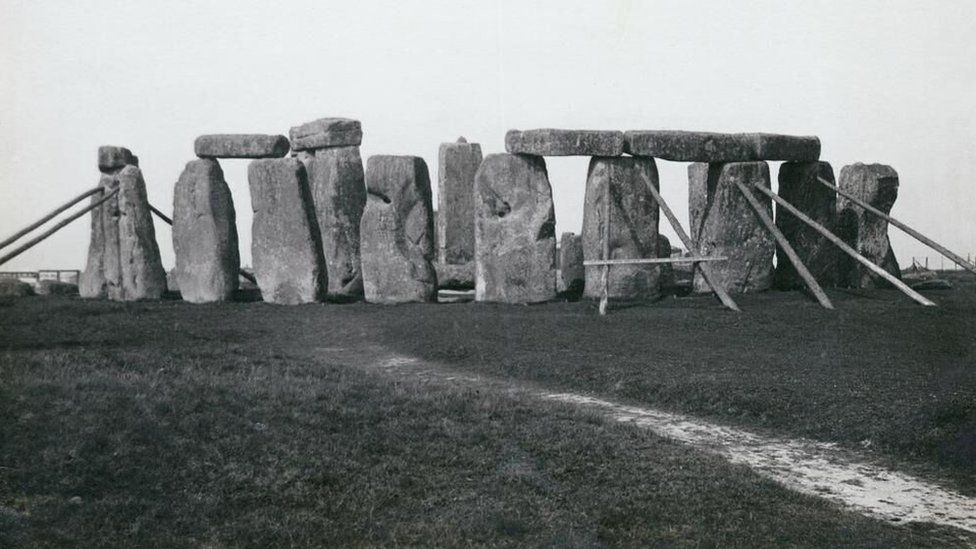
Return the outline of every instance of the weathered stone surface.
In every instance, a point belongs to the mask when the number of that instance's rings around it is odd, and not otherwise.
[[[741,162],[757,160],[784,161],[816,161],[819,157],[821,148],[819,138],[812,136],[795,136],[761,133],[726,133],[659,130],[629,131],[625,133],[625,152],[637,156],[647,156],[676,161],[699,162]]]
[[[834,183],[833,169],[828,162],[788,162],[781,165],[778,178],[779,182],[778,194],[813,220],[834,232],[836,227],[836,194],[817,180],[818,176]],[[824,286],[836,286],[838,264],[840,251],[822,235],[777,205],[776,212],[776,225],[787,239],[803,263],[819,283]],[[783,250],[777,246],[777,265],[775,275],[775,286],[781,289],[798,289],[806,287]]]
[[[117,226],[114,222],[107,224],[106,218],[111,210],[117,209],[117,197],[112,199],[91,211],[90,216],[90,238],[86,266],[79,277],[79,296],[88,299],[102,299],[107,297],[107,282],[105,273],[106,249],[106,227],[110,228],[117,250]],[[114,188],[118,184],[112,175],[102,173],[98,184],[107,192]],[[103,198],[103,194],[92,195],[90,202],[95,203]]]
[[[560,238],[559,255],[559,279],[557,283],[557,290],[561,292],[569,291],[581,295],[584,289],[585,275],[583,264],[584,258],[582,236],[569,232],[563,232]]]
[[[131,301],[161,298],[166,290],[166,273],[162,266],[151,212],[149,208],[145,184],[141,170],[132,164],[122,169],[117,176],[119,188],[118,199],[118,241],[119,275],[118,284],[114,284],[114,278],[109,278],[108,297],[114,300]],[[107,248],[107,255],[113,255],[111,248]]]
[[[366,173],[367,199],[361,222],[361,246],[363,283],[366,301],[373,303],[435,302],[437,298],[437,278],[433,263],[435,252],[433,240],[432,195],[427,165],[421,157],[407,156],[378,155],[368,158]]]
[[[690,222],[692,237],[702,255],[727,257],[726,261],[709,263],[717,283],[731,293],[745,293],[765,290],[771,288],[773,277],[773,259],[776,243],[763,226],[758,216],[735,185],[737,180],[750,186],[757,182],[769,187],[770,181],[768,165],[764,162],[735,162],[737,163],[693,164],[689,166],[690,206]],[[693,282],[693,292],[704,293],[712,291],[696,266]],[[753,193],[769,212],[772,217],[771,200],[759,193]]]
[[[100,146],[98,150],[98,166],[100,171],[107,173],[114,172],[128,165],[134,165],[138,166],[138,160],[127,148],[115,146]]]
[[[345,118],[323,118],[292,127],[289,133],[292,149],[296,151],[320,149],[328,147],[349,146],[359,146],[362,141],[362,129],[359,121]]]
[[[505,154],[491,154],[484,159],[475,177],[475,266],[476,300],[484,302],[519,303],[543,302],[555,298],[555,267],[556,257],[555,218],[551,189],[544,160],[536,156]]]
[[[888,237],[888,221],[869,213],[842,196],[837,196],[838,221],[838,235],[848,244],[869,260],[880,266],[893,275],[900,278],[900,270]],[[885,213],[889,213],[897,197],[899,184],[898,173],[888,165],[855,163],[841,168],[839,188]],[[842,286],[857,288],[868,288],[888,285],[885,281],[845,254],[839,262],[839,281]]]
[[[298,159],[255,160],[248,165],[248,178],[253,211],[252,234],[252,258],[254,273],[265,302],[291,305],[319,301],[325,297],[328,284],[326,267],[322,252],[321,240],[305,168]]]
[[[675,281],[673,264],[662,264],[660,267],[660,286],[663,288],[673,286]],[[670,258],[672,254],[672,247],[669,239],[664,235],[659,233],[657,237],[657,257],[662,258]]]
[[[463,137],[454,143],[441,143],[439,151],[438,192],[438,217],[437,221],[438,241],[438,255],[440,263],[455,264],[471,262],[474,257],[474,178],[482,159],[481,146],[476,143],[468,143]]]
[[[474,278],[474,260],[463,264],[453,264],[435,263],[434,265],[437,275],[438,289],[464,290],[469,290],[474,289],[475,285]]]
[[[188,162],[174,189],[174,202],[172,236],[176,262],[175,275],[183,300],[194,303],[229,301],[238,287],[238,272],[240,264],[235,210],[231,194],[218,161],[213,159],[200,159]]]
[[[25,297],[35,295],[35,292],[30,284],[17,279],[12,279],[4,278],[0,280],[0,298],[21,297]]]
[[[323,253],[328,274],[328,293],[332,296],[353,297],[362,295],[362,284],[350,286],[350,282],[361,276],[360,243],[360,224],[366,201],[366,190],[363,166],[358,146],[317,149],[307,164],[309,181],[318,225],[322,240]]]
[[[625,152],[635,156],[647,156],[674,161],[697,162],[716,162],[748,160],[752,158],[753,148],[750,142],[742,139],[736,134],[666,130],[650,130],[646,131],[625,131]]]
[[[658,250],[659,206],[648,189],[648,185],[660,186],[655,161],[651,158],[622,157],[618,158],[593,158],[590,163],[586,187],[582,236],[584,260],[656,258]],[[635,299],[654,299],[660,294],[660,266],[632,264],[610,266],[608,294],[610,298]],[[596,298],[602,297],[602,267],[589,265],[586,269],[585,297]],[[610,254],[607,259],[603,254],[603,244],[606,232],[605,204],[609,189],[610,204],[609,235]]]
[[[195,154],[201,158],[251,158],[255,159],[272,158],[280,158],[288,154],[290,146],[287,137],[280,135],[252,134],[210,134],[197,137],[194,144]]]
[[[623,153],[624,133],[617,131],[547,129],[517,130],[508,130],[505,140],[506,151],[510,153],[543,156],[619,156]]]

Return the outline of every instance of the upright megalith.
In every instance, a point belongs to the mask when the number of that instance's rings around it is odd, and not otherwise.
[[[787,162],[781,165],[778,178],[779,184],[778,194],[813,220],[834,232],[836,227],[836,193],[817,180],[821,178],[834,183],[833,169],[828,162]],[[821,286],[835,286],[837,282],[837,268],[841,253],[828,239],[781,207],[776,207],[776,224],[804,264]],[[781,289],[799,289],[807,286],[781,248],[777,248],[777,264],[775,274],[775,286]]]
[[[114,285],[110,279],[108,290],[108,298],[123,301],[129,301],[161,298],[166,291],[166,274],[162,265],[144,180],[141,170],[133,165],[128,165],[117,174],[119,191],[118,195],[118,251],[119,283]]]
[[[413,156],[376,155],[368,159],[366,171],[367,198],[360,229],[363,283],[366,302],[389,304],[412,302],[435,302],[437,298],[437,277],[433,263],[435,252],[433,243],[432,194],[427,165],[422,158]]]
[[[491,154],[484,159],[475,176],[475,288],[477,302],[530,303],[547,301],[555,298],[556,239],[555,234],[555,219],[551,189],[544,159],[537,156],[506,154]]]
[[[113,254],[117,249],[118,237],[117,216],[113,216],[111,212],[117,212],[117,195],[93,209],[90,214],[91,218],[90,237],[85,270],[79,275],[79,294],[81,298],[96,299],[103,299],[107,297],[108,282],[105,271],[107,258],[108,242],[113,242]],[[103,191],[92,196],[91,203],[96,203],[118,186],[114,173],[101,173],[99,181],[99,186]],[[102,156],[100,148],[99,159],[100,168],[117,172],[118,168],[102,167]],[[112,262],[117,264],[117,259]]]
[[[474,178],[482,159],[482,153],[480,145],[476,143],[469,143],[462,137],[453,143],[441,143],[439,150],[438,193],[438,261],[447,264],[464,264],[474,260]]]
[[[557,283],[557,290],[561,292],[570,292],[578,297],[583,293],[585,281],[585,272],[583,264],[584,258],[582,236],[571,232],[563,232],[560,238],[559,251],[559,279]]]
[[[653,158],[620,157],[614,158],[595,158],[591,159],[586,186],[582,235],[584,260],[656,258],[658,253],[658,238],[659,207],[648,187],[659,187],[658,173]],[[654,265],[628,264],[610,266],[608,274],[608,297],[622,299],[655,299],[660,293],[660,267]],[[588,266],[586,270],[585,296],[599,299],[603,295],[602,274],[603,266]],[[609,237],[609,256],[604,258],[604,241]],[[608,197],[609,201],[609,223],[605,216]]]
[[[288,139],[282,135],[250,134],[210,134],[197,137],[194,144],[195,154],[201,158],[248,158],[253,159],[280,158],[288,154],[290,147]]]
[[[175,281],[185,301],[200,303],[230,300],[238,286],[240,264],[235,210],[232,197],[219,163],[214,159],[199,159],[188,162],[175,187],[172,236],[176,262]]]
[[[296,158],[257,160],[248,165],[248,178],[253,211],[252,234],[252,257],[254,272],[264,302],[283,304],[295,304],[315,302],[324,298],[328,283],[320,236],[304,165]]]
[[[838,236],[862,255],[900,279],[900,269],[890,244],[887,220],[872,214],[842,196],[837,196]],[[890,213],[898,194],[899,180],[897,172],[888,165],[857,163],[843,167],[840,173],[839,188],[886,214]],[[885,284],[879,277],[852,259],[844,255],[839,264],[840,285],[857,288],[870,288]]]
[[[691,234],[702,256],[719,256],[727,259],[709,264],[713,281],[731,293],[755,292],[770,289],[773,279],[773,259],[775,252],[775,242],[735,184],[740,182],[751,188],[756,182],[769,188],[770,180],[768,165],[762,161],[705,164],[697,163],[689,166],[689,201]],[[698,267],[694,269],[693,292],[710,293],[711,289]],[[772,217],[771,200],[758,193],[753,193],[768,211]]]
[[[363,166],[358,145],[316,149],[307,163],[310,187],[317,221],[322,240],[322,249],[328,275],[328,293],[333,296],[349,297],[362,295],[362,284],[360,242],[360,225],[366,202],[366,190]]]

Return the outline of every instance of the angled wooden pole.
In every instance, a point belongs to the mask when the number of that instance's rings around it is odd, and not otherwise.
[[[819,182],[856,204],[865,210],[888,221],[888,222],[897,227],[924,244],[935,250],[944,256],[950,259],[961,267],[976,274],[976,266],[934,241],[913,229],[906,224],[873,207],[869,204],[834,185],[822,178],[818,177]]]
[[[819,232],[844,252],[889,282],[917,302],[926,306],[935,306],[936,304],[909,287],[903,282],[860,254],[827,229],[804,214],[788,202],[766,187],[758,184],[754,187],[768,196],[796,217]]]
[[[602,255],[605,262],[610,259],[610,240],[611,236],[610,227],[610,214],[611,210],[610,205],[611,196],[610,187],[611,181],[608,177],[604,201],[603,216]],[[601,283],[602,293],[599,305],[599,315],[606,315],[607,311],[609,296],[609,276],[610,264],[606,263],[602,266],[601,273]]]
[[[150,211],[166,223],[172,227],[174,221],[159,210],[150,204],[149,205]],[[239,275],[254,284],[257,284],[256,278],[252,275],[241,269],[239,269]]]
[[[36,245],[73,221],[99,206],[117,193],[119,189],[115,188],[99,200],[76,213],[63,220],[45,232],[0,258],[0,266]]]
[[[658,190],[652,183],[647,186],[652,195],[687,250],[695,252],[698,252],[697,248],[691,240],[672,211],[666,203]],[[717,284],[707,264],[700,262],[697,266],[706,281],[724,306],[739,313],[740,309],[732,299],[724,288]]]
[[[100,191],[102,187],[96,186],[71,199],[71,200],[55,209],[36,222],[26,227],[0,243],[0,249],[4,248],[23,236],[42,225],[57,215],[66,210],[78,202]]]
[[[827,309],[834,309],[833,305],[819,284],[803,263],[784,235],[775,224],[764,207],[746,185],[739,181],[735,181],[735,184],[757,214],[767,230],[774,238],[785,253],[797,272],[822,306]]]

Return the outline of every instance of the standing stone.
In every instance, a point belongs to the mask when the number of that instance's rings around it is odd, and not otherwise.
[[[469,143],[462,137],[454,143],[442,143],[439,150],[438,193],[438,210],[439,214],[437,222],[439,263],[461,264],[473,261],[474,257],[474,178],[482,159],[481,146],[476,143]]]
[[[887,220],[867,212],[841,195],[837,199],[838,221],[838,236],[866,258],[900,279],[900,269],[890,244]],[[899,184],[897,172],[888,165],[859,163],[842,167],[839,188],[885,213],[889,214],[897,197]],[[857,288],[871,288],[888,284],[846,254],[841,257],[839,275],[841,285]]]
[[[119,188],[118,199],[118,237],[120,272],[120,284],[116,286],[109,285],[109,299],[128,301],[152,299],[160,299],[166,291],[166,274],[162,265],[144,180],[141,170],[132,164],[122,169],[117,176]]]
[[[328,275],[328,294],[335,297],[353,297],[362,295],[360,248],[360,224],[366,201],[366,191],[363,166],[358,145],[314,150],[314,155],[307,163],[309,182],[317,221],[322,240],[322,249]]]
[[[119,223],[121,215],[119,207],[119,194],[117,193],[102,204],[101,218],[103,245],[103,255],[102,266],[105,285],[105,297],[114,300],[124,300],[124,295],[122,283],[123,273],[123,265],[121,257],[121,240],[119,230]],[[118,173],[106,180],[106,192],[119,188]]]
[[[569,232],[563,232],[560,238],[559,255],[559,267],[560,277],[558,291],[568,291],[581,296],[585,281],[585,273],[583,263],[584,258],[582,236]]]
[[[544,159],[536,156],[505,154],[491,154],[484,159],[475,177],[475,285],[477,302],[530,303],[547,301],[555,297],[555,266],[556,257],[555,218],[551,190]]]
[[[248,178],[253,211],[252,234],[252,257],[254,272],[264,302],[282,304],[296,304],[320,301],[325,295],[328,283],[320,236],[305,168],[298,159],[289,158],[252,161],[248,167]]]
[[[818,181],[818,177],[834,183],[833,169],[828,162],[788,162],[781,165],[779,172],[779,195],[806,215],[832,232],[836,229],[836,193]],[[799,258],[818,282],[824,286],[836,286],[839,251],[829,240],[778,205],[776,211],[776,224],[794,249]],[[782,249],[777,246],[777,263],[775,275],[775,286],[781,289],[795,289],[806,288],[805,284]]]
[[[769,188],[770,180],[768,164],[761,162],[750,162],[695,164],[689,165],[690,205],[690,219],[691,231],[699,252],[704,256],[720,256],[728,259],[708,264],[716,283],[731,293],[745,293],[765,290],[771,288],[773,277],[773,259],[776,244],[735,184],[737,180],[750,187],[757,182]],[[697,266],[694,270],[693,292],[707,293],[712,291]],[[771,200],[758,193],[753,193],[768,211],[772,217]]]
[[[235,210],[231,194],[218,161],[211,159],[201,159],[188,162],[175,187],[172,234],[176,263],[175,273],[176,283],[184,300],[189,302],[200,303],[230,300],[238,286],[240,264]]]
[[[673,286],[675,281],[673,264],[668,263],[660,265],[660,284],[662,288]],[[657,257],[662,258],[670,258],[672,254],[672,247],[669,239],[664,235],[659,233],[657,239]]]
[[[90,214],[91,218],[90,239],[85,270],[81,274],[79,278],[79,294],[81,298],[96,299],[104,299],[107,295],[107,283],[105,275],[106,245],[106,223],[105,218],[110,208],[109,203],[113,201],[117,204],[117,197],[92,210]],[[104,194],[115,188],[116,184],[114,175],[104,173],[100,176],[99,185],[104,191],[92,196],[91,203],[97,202],[103,198]],[[118,231],[116,226],[113,232]],[[117,242],[117,236],[113,241]]]
[[[582,236],[584,260],[657,258],[659,207],[648,188],[649,184],[659,188],[658,172],[653,158],[621,157],[617,158],[593,158],[590,163],[586,187]],[[609,298],[628,299],[650,299],[658,297],[660,290],[660,266],[635,264],[631,265],[614,265],[609,268],[608,292]],[[586,270],[585,297],[600,298],[603,293],[602,278],[603,266],[588,266]],[[609,189],[610,203],[609,234],[610,257],[604,257],[603,247],[606,230],[605,207]]]
[[[437,278],[433,263],[435,252],[433,244],[432,194],[427,166],[422,157],[378,155],[368,158],[366,173],[367,198],[361,225],[362,274],[366,302],[389,304],[412,302],[437,302]]]
[[[138,166],[138,159],[132,154],[130,150],[124,147],[112,146],[100,146],[98,150],[98,165],[100,170],[104,173],[114,173],[128,165],[134,165]]]

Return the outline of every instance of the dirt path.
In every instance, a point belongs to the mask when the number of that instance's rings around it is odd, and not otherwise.
[[[733,463],[746,465],[758,473],[796,491],[826,499],[863,514],[894,522],[924,522],[954,527],[976,533],[976,500],[904,473],[878,466],[851,451],[832,444],[800,439],[773,438],[684,415],[647,408],[635,407],[574,393],[559,393],[521,386],[508,381],[454,371],[450,367],[390,353],[382,349],[358,350],[354,356],[347,349],[320,349],[324,354],[369,368],[377,368],[393,375],[402,375],[425,383],[463,385],[533,396],[541,400],[560,402],[601,413],[611,420],[627,423],[723,457]]]

